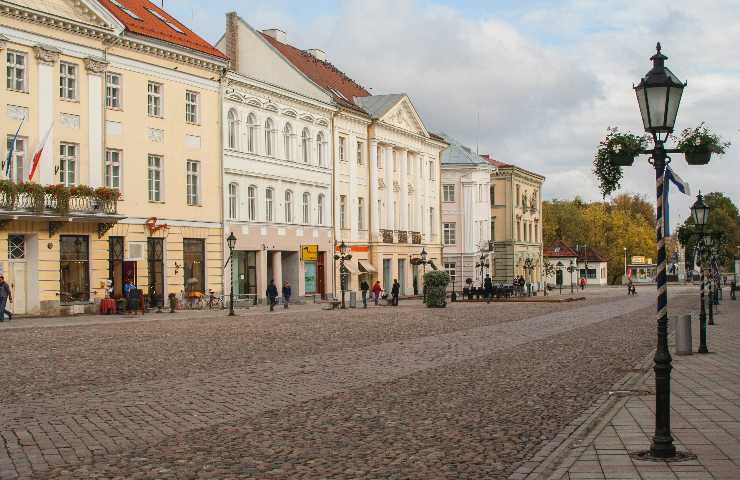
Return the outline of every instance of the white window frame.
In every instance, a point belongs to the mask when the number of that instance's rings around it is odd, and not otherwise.
[[[292,161],[293,159],[292,153],[293,147],[292,136],[293,138],[293,130],[292,126],[290,122],[286,122],[283,131],[283,137],[284,159],[287,161]]]
[[[455,184],[442,184],[443,196],[443,202],[451,202],[449,203],[455,202]]]
[[[122,101],[122,74],[115,72],[106,72],[105,77],[105,91],[106,93],[105,98],[106,108],[117,110],[121,110],[123,102]],[[112,81],[114,77],[117,78],[117,84]]]
[[[8,90],[23,92],[28,92],[28,79],[28,55],[23,52],[12,50],[8,50],[6,53],[6,86]],[[23,59],[22,64],[18,64],[18,57]],[[17,87],[20,82],[20,88]],[[20,70],[20,75],[17,74]]]
[[[429,163],[429,179],[430,181],[434,181],[435,179],[435,170],[434,172],[435,166],[435,162],[432,160],[430,160]]]
[[[324,223],[324,211],[325,195],[323,194],[319,194],[317,200],[317,224],[319,225],[323,225]]]
[[[239,123],[237,111],[232,107],[227,114],[227,148],[234,150],[238,149],[238,141],[239,131],[238,127]]]
[[[201,193],[201,162],[197,160],[186,160],[186,194],[187,204],[191,206],[197,206],[201,205],[202,196]]]
[[[307,225],[311,223],[310,204],[311,206],[311,196],[309,192],[304,192],[302,196],[302,223]]]
[[[364,142],[360,141],[357,141],[357,153],[356,151],[357,157],[357,164],[360,165],[364,165],[365,161],[364,160]]]
[[[294,219],[293,210],[293,203],[294,199],[292,190],[285,190],[284,199],[284,216],[286,224],[292,224]]]
[[[321,167],[326,167],[326,144],[325,135],[323,131],[318,131],[316,139],[317,156],[318,166]]]
[[[258,190],[256,185],[250,185],[247,189],[247,221],[257,221],[257,192]]]
[[[164,158],[160,155],[148,154],[148,161],[147,178],[148,198],[149,202],[162,202],[163,194],[163,176]]]
[[[308,128],[304,127],[302,131],[301,140],[301,149],[302,159],[304,164],[310,164],[310,133]]]
[[[122,157],[122,149],[106,149],[104,172],[104,183],[107,188],[112,188],[121,191],[122,189],[122,177],[123,179],[122,170],[123,166]],[[118,170],[117,175],[113,175],[113,171],[116,166]]]
[[[60,98],[66,100],[77,101],[79,94],[79,66],[75,63],[60,61],[59,64],[59,76]]]
[[[456,279],[456,263],[454,262],[445,262],[444,265],[444,270],[450,277],[450,281],[453,285],[454,284]]]
[[[147,113],[149,117],[164,118],[164,100],[163,96],[164,90],[164,85],[161,83],[149,81],[147,85]]]
[[[271,157],[275,157],[275,147],[274,143],[275,139],[274,136],[275,130],[274,121],[269,116],[265,121],[265,127],[264,125],[265,135],[265,156]]]
[[[363,197],[358,197],[357,213],[358,215],[357,222],[358,230],[363,231],[365,226],[364,223],[365,223],[364,218],[364,212],[365,206]]]
[[[340,229],[346,229],[346,221],[347,213],[346,209],[347,205],[346,206],[347,200],[346,202],[347,196],[345,195],[340,195],[339,204],[339,219]]]
[[[26,161],[26,149],[28,141],[26,137],[18,136],[16,139],[14,134],[7,136],[6,146],[9,151],[15,138],[15,143],[13,151],[13,158],[10,159],[10,171],[9,180],[15,183],[22,183],[26,181],[25,175]]]
[[[196,125],[200,123],[200,93],[192,90],[186,90],[185,95],[185,119],[186,123],[192,124]]]
[[[232,220],[237,220],[239,213],[239,185],[235,182],[230,182],[228,188],[228,208],[229,218]]]
[[[271,187],[267,187],[265,191],[265,222],[274,222],[274,203],[275,189]]]
[[[443,244],[447,246],[452,246],[456,245],[456,222],[443,222]]]
[[[79,161],[79,144],[67,142],[60,142],[59,155],[59,167],[60,183],[66,186],[72,186],[77,185]],[[71,147],[74,151],[74,154],[70,155],[69,151]],[[70,174],[72,178],[70,182]]]
[[[249,113],[247,117],[247,151],[250,153],[255,153],[257,148],[257,116],[253,113]]]
[[[346,152],[346,145],[347,141],[345,136],[340,135],[338,138],[338,157],[340,162],[345,162],[347,161]]]

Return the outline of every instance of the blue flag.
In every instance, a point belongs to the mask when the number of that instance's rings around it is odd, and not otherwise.
[[[690,185],[674,172],[670,167],[666,167],[663,185],[663,205],[664,227],[664,231],[663,236],[665,237],[670,236],[669,209],[669,195],[670,183],[674,184],[680,192],[691,196]]]
[[[22,119],[9,147],[5,163],[4,165],[5,175],[8,178],[10,178],[11,169],[11,165],[15,148],[16,142],[18,138],[19,132],[25,119],[25,115]]]

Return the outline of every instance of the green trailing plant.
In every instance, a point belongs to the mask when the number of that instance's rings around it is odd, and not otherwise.
[[[720,136],[712,132],[705,126],[704,121],[696,127],[684,129],[681,133],[678,138],[677,148],[686,153],[702,153],[706,152],[720,154],[724,154],[726,150],[731,144],[730,142],[724,142]]]
[[[631,164],[635,156],[641,152],[647,145],[647,138],[629,133],[620,133],[617,127],[608,127],[606,137],[600,142],[593,161],[593,172],[599,182],[599,188],[604,198],[620,188],[620,183],[623,177],[622,166]]]
[[[95,189],[89,186],[85,185],[79,185],[77,186],[73,186],[69,188],[69,192],[71,197],[80,198],[91,198],[95,196]]]
[[[45,192],[53,197],[56,201],[55,211],[61,215],[66,215],[69,213],[70,207],[71,189],[62,184],[45,186]]]
[[[432,308],[441,308],[446,307],[446,290],[451,278],[448,273],[443,271],[436,270],[424,273],[424,294],[427,307]]]
[[[3,180],[0,180],[0,194],[2,194],[0,205],[3,208],[9,210],[14,210],[16,205],[18,193],[18,189],[17,185],[13,182],[4,178]]]
[[[41,213],[44,211],[45,207],[46,194],[45,189],[42,185],[32,182],[25,182],[18,185],[18,191],[27,195],[31,198],[31,209],[37,213]]]

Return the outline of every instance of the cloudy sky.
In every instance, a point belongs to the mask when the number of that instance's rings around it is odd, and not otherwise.
[[[560,2],[531,0],[311,0],[164,0],[165,8],[213,43],[223,34],[224,12],[234,10],[256,29],[279,27],[287,32],[289,43],[301,48],[321,48],[327,52],[328,60],[376,94],[405,92],[410,95],[428,129],[449,134],[497,158],[546,175],[545,198],[571,198],[577,195],[590,200],[601,198],[591,172],[592,154],[610,124],[638,133],[642,127],[632,87],[650,68],[649,58],[659,40],[668,59],[667,64],[680,79],[688,82],[677,123],[678,130],[704,122],[734,144],[726,155],[703,167],[689,167],[680,155],[673,158],[673,169],[691,184],[693,190],[726,192],[740,206],[740,116],[730,113],[740,111],[740,32],[736,0],[674,0],[670,2],[565,0]],[[654,171],[644,158],[627,170],[622,190],[654,197]],[[678,194],[671,196],[672,224],[687,216],[691,200]]]

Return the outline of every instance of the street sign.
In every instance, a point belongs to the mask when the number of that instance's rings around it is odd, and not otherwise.
[[[302,245],[301,250],[301,259],[304,261],[318,261],[318,244],[312,244],[310,245]]]

